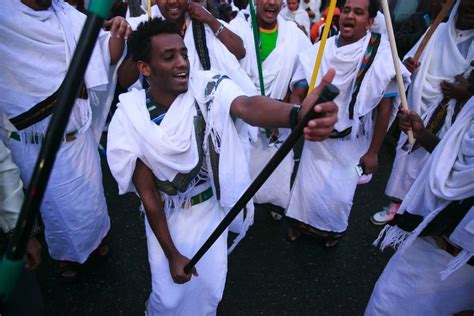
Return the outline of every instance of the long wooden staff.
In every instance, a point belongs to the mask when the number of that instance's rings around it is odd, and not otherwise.
[[[421,55],[424,49],[437,28],[450,11],[455,1],[456,0],[447,0],[445,4],[443,6],[441,10],[433,22],[428,31],[425,35],[420,44],[414,56],[413,55],[413,60],[416,62],[414,63],[418,62]]]
[[[286,156],[303,134],[303,129],[307,126],[308,122],[319,115],[311,108],[298,124],[293,132],[288,137],[246,190],[206,241],[191,259],[189,263],[185,266],[184,270],[188,275],[191,270],[201,258],[209,249],[219,237],[227,228],[261,187]],[[331,101],[339,94],[338,88],[332,84],[328,84],[322,92],[315,104]]]
[[[40,206],[56,156],[63,138],[64,132],[75,100],[79,92],[80,86],[102,24],[107,19],[113,0],[92,0],[88,8],[89,14],[83,28],[68,71],[62,85],[58,98],[58,102],[54,109],[38,158],[16,226],[14,235],[0,263],[0,301],[5,302],[13,290],[18,279],[23,269],[25,249],[32,230],[33,225],[38,215]]]
[[[386,24],[392,55],[393,63],[395,70],[396,74],[396,78],[399,90],[399,93],[403,110],[409,112],[407,103],[405,86],[403,80],[401,73],[400,64],[400,60],[398,56],[396,44],[394,34],[389,8],[387,0],[381,0],[381,3]],[[414,144],[415,140],[413,136],[413,133],[410,129],[407,134],[409,143]]]
[[[324,28],[318,51],[317,57],[315,62],[309,87],[307,94],[308,95],[310,94],[315,85],[321,62],[324,50],[328,36],[331,26],[334,12],[336,6],[337,0],[331,0],[329,7],[329,9]]]
[[[152,17],[151,12],[151,0],[147,0],[147,12],[148,20],[151,20]]]
[[[251,18],[253,33],[254,44],[256,53],[257,65],[259,79],[260,93],[263,96],[265,96],[265,90],[263,76],[262,65],[260,51],[260,39],[259,28],[257,22],[254,4],[253,0],[250,0],[249,2]]]

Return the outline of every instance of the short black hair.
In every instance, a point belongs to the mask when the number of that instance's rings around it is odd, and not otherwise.
[[[369,0],[369,7],[368,11],[369,15],[369,18],[375,18],[379,9],[379,0]]]
[[[379,0],[368,0],[369,2],[368,10],[369,18],[375,18],[379,9]],[[342,6],[341,4],[342,9],[345,5],[346,1],[343,1]]]
[[[154,18],[152,20],[140,23],[136,30],[132,33],[128,40],[127,45],[132,58],[135,62],[142,61],[149,62],[150,57],[151,45],[151,37],[160,34],[180,34],[179,30],[175,23],[170,22],[163,20],[160,18]]]

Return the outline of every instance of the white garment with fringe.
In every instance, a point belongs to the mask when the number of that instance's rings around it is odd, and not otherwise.
[[[310,41],[294,23],[287,21],[280,16],[277,18],[278,24],[278,34],[275,48],[263,62],[262,67],[265,94],[274,99],[283,100],[288,92],[291,79],[296,69],[298,53],[312,46]],[[290,194],[290,180],[294,164],[292,150],[280,164],[269,178],[255,195],[254,202],[259,203],[270,203],[284,208],[288,205]],[[251,149],[250,169],[253,178],[255,178],[275,153],[279,144],[284,141],[291,131],[287,128],[278,128],[278,142],[270,144],[264,129],[260,129],[258,136]],[[243,38],[247,53],[245,58],[240,62],[252,79],[256,87],[260,91],[255,49],[251,22],[246,20],[243,16],[239,16],[230,23],[233,30]]]
[[[177,284],[173,282],[169,269],[169,263],[146,218],[145,223],[147,238],[148,257],[152,276],[152,291],[148,299],[147,310],[148,315],[215,315],[218,304],[222,298],[225,285],[227,270],[227,231],[223,233],[196,265],[196,269],[199,274],[198,278],[193,276],[190,281],[184,284]],[[203,244],[223,218],[225,214],[215,197],[189,208],[185,208],[172,212],[167,219],[169,231],[175,245],[182,255],[191,258]],[[210,183],[195,187],[197,193],[205,189]]]
[[[415,151],[411,151],[412,145],[405,146],[407,143],[407,134],[401,133],[396,151],[396,155],[393,164],[392,170],[386,187],[385,194],[390,197],[402,201],[413,183],[416,179],[430,155],[423,147],[419,147]],[[452,125],[452,120],[456,103],[455,99],[449,101],[448,105],[446,118],[441,128],[437,134],[439,138],[443,137],[447,131]],[[432,105],[425,113],[422,117],[425,126],[427,125],[438,105]]]
[[[444,315],[453,315],[464,310],[474,310],[474,266],[465,265],[451,275],[448,279],[441,281],[439,277],[441,272],[448,264],[452,258],[450,254],[437,246],[434,240],[428,237],[417,238],[409,249],[404,253],[395,253],[390,260],[376,283],[364,314],[366,316],[393,315],[419,316]]]
[[[359,179],[356,169],[362,155],[366,153],[372,139],[374,120],[374,110],[384,95],[392,92],[391,84],[395,74],[392,64],[387,64],[387,60],[392,60],[390,49],[387,42],[382,38],[377,54],[362,83],[354,109],[354,120],[349,120],[348,107],[352,93],[354,81],[367,46],[370,34],[354,44],[336,48],[336,37],[329,38],[318,76],[318,83],[329,68],[336,68],[336,76],[332,83],[339,87],[341,92],[335,101],[339,108],[336,130],[341,131],[352,126],[352,133],[344,138],[327,140],[322,142],[305,142],[299,168],[291,194],[287,215],[321,230],[336,232],[343,232],[347,229],[349,216],[352,205],[354,193]],[[319,44],[315,44],[312,48],[300,54],[300,66],[299,77],[295,74],[294,82],[304,79],[310,81],[312,73],[312,67]],[[394,110],[398,107],[400,98],[396,97],[393,103]]]
[[[206,123],[205,139],[203,146],[205,157],[203,164],[214,194],[208,201],[186,208],[180,206],[188,204],[190,198],[203,187],[193,180],[186,191],[175,196],[161,195],[165,203],[165,212],[172,240],[179,251],[186,256],[192,256],[208,237],[226,213],[235,203],[251,182],[245,149],[230,114],[230,105],[235,98],[244,94],[235,83],[228,79],[223,79],[215,92],[206,97],[203,92],[207,84],[212,78],[212,72],[195,71],[191,74],[189,90],[178,97],[169,108],[164,118],[159,126],[150,120],[145,101],[145,90],[134,90],[120,96],[120,102],[109,127],[107,154],[110,169],[118,184],[120,194],[135,191],[132,180],[137,158],[149,167],[158,179],[172,181],[178,173],[188,173],[197,165],[199,157],[193,122],[197,112],[194,102],[198,103]],[[200,276],[183,285],[174,285],[169,274],[168,262],[155,238],[154,234],[147,228],[149,256],[153,279],[153,292],[150,297],[148,309],[151,314],[187,314],[191,312],[198,314],[213,314],[222,295],[225,281],[227,257],[226,251],[227,245],[227,230],[204,256],[197,268]],[[210,163],[208,135],[220,154],[219,163],[220,200],[218,202]],[[247,216],[243,223],[240,215],[240,235],[234,242],[233,249],[253,221],[253,202],[247,204]],[[206,103],[211,103],[208,110]]]
[[[429,223],[452,201],[460,201],[473,196],[474,190],[474,98],[471,98],[465,105],[454,124],[448,131],[432,153],[418,177],[407,194],[397,213],[402,214],[406,212],[423,217],[423,221],[411,232],[407,232],[396,226],[385,226],[374,245],[380,244],[381,250],[390,245],[402,253],[406,252]],[[459,232],[455,235],[458,240],[456,244],[461,247],[465,247],[463,251],[448,264],[440,277],[445,279],[467,262],[474,253],[474,229],[471,228],[470,233],[464,236],[465,241],[459,244]],[[462,227],[458,226],[455,230],[469,228],[469,222]],[[472,217],[472,208],[469,213]]]
[[[410,110],[414,111],[422,116],[432,104],[437,104],[442,100],[443,96],[440,85],[443,81],[454,82],[454,77],[459,74],[470,73],[470,63],[474,58],[474,46],[472,40],[474,36],[474,30],[468,30],[460,32],[455,26],[457,9],[459,5],[459,0],[458,0],[452,10],[448,22],[440,24],[433,34],[423,51],[420,57],[420,66],[413,74],[411,87],[408,91],[407,99]],[[421,42],[426,34],[427,30],[424,35],[405,56],[403,60],[414,56]]]
[[[76,99],[65,133],[77,132],[76,139],[71,142],[64,142],[60,147],[41,207],[41,212],[45,227],[45,235],[50,255],[55,259],[73,261],[82,263],[99,244],[110,228],[110,224],[102,184],[102,176],[97,146],[110,105],[115,87],[115,72],[117,65],[111,68],[108,41],[110,36],[108,32],[101,32],[86,71],[84,80],[89,96],[88,100]],[[4,142],[12,152],[13,159],[20,168],[23,181],[28,186],[42,144],[32,143],[32,137],[40,140],[45,135],[50,117],[18,132],[20,141],[10,139],[10,133],[17,131],[8,119],[23,113],[39,102],[47,98],[57,90],[65,76],[86,17],[68,4],[62,1],[54,0],[49,10],[35,11],[19,1],[7,0],[3,4],[0,14],[0,50],[2,57],[0,61],[0,110],[3,117],[1,125]]]

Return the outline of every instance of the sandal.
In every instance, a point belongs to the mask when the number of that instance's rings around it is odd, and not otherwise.
[[[67,283],[73,283],[78,281],[80,277],[80,274],[81,264],[75,262],[67,261],[58,261],[58,270],[59,276],[62,282]]]
[[[327,248],[332,248],[338,245],[339,241],[341,240],[344,235],[345,234],[337,233],[328,233],[327,236],[323,237],[324,242],[324,246]]]
[[[289,228],[286,235],[285,234],[285,238],[288,242],[293,243],[300,239],[302,235],[302,231],[299,228],[295,227],[289,227]]]

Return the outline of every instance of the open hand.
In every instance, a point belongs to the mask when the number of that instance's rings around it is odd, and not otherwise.
[[[185,274],[184,268],[186,265],[190,260],[182,255],[178,253],[169,260],[169,266],[171,275],[174,282],[178,284],[183,284],[189,281],[193,275],[197,277],[198,275],[196,268],[194,266],[193,268],[189,274]]]
[[[306,140],[313,141],[321,141],[328,138],[334,129],[334,126],[337,121],[337,113],[338,109],[336,104],[332,101],[314,105],[320,94],[329,83],[331,83],[335,75],[335,70],[331,68],[324,76],[320,84],[314,89],[311,92],[303,101],[303,109],[298,114],[298,121],[301,121],[305,114],[311,109],[320,114],[322,116],[309,121],[303,132]]]

